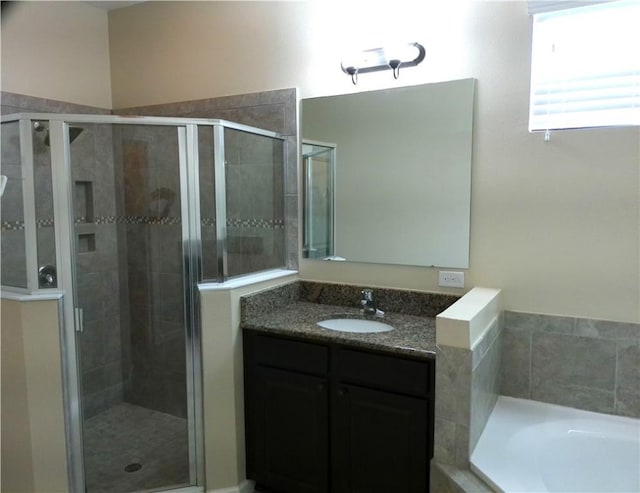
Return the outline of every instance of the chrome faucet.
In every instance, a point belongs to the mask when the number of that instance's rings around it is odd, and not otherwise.
[[[361,298],[360,302],[361,306],[361,313],[368,315],[374,315],[377,317],[384,317],[384,312],[376,307],[375,303],[372,289],[365,289],[361,291]]]

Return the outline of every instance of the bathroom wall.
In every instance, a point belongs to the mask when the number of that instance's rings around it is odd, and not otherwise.
[[[149,2],[109,12],[113,107],[126,107],[297,87],[302,98],[469,77],[478,79],[472,171],[471,258],[465,284],[503,287],[505,309],[627,322],[640,322],[637,301],[640,297],[640,200],[640,132],[636,129],[600,129],[553,132],[550,143],[527,131],[531,20],[522,1],[388,2],[375,9],[361,9],[357,2]],[[20,39],[42,39],[36,23],[19,22],[13,29],[10,17],[3,15],[2,50],[13,46],[21,64],[3,66],[3,89],[23,93],[20,84],[4,85],[5,78],[28,79],[33,94],[49,97],[51,91],[83,85],[85,69],[75,67],[72,45],[56,52],[60,62],[49,67],[47,78],[36,77],[23,67],[42,67],[42,51],[21,48]],[[304,260],[299,267],[303,278],[437,291],[437,269],[351,263],[331,264]],[[420,66],[404,70],[397,82],[386,72],[366,75],[355,87],[338,66],[342,53],[352,46],[374,47],[391,38],[418,40],[424,44],[428,55]],[[81,103],[79,90],[71,93],[67,100]],[[68,2],[66,8],[90,8],[78,2]],[[389,24],[389,15],[403,21]],[[39,16],[30,8],[24,15]],[[327,26],[331,26],[332,37],[326,37]],[[602,293],[617,293],[603,300]],[[59,32],[57,23],[47,27]]]
[[[509,396],[537,400],[592,411],[640,418],[640,328],[638,324],[507,311],[504,318],[504,343],[501,394]]]
[[[205,420],[204,440],[206,448],[205,463],[208,491],[236,493],[253,491],[246,479],[245,464],[244,409],[244,388],[243,371],[240,297],[255,292],[290,282],[296,279],[295,274],[285,275],[275,279],[269,279],[266,275],[255,274],[253,284],[244,284],[238,280],[220,285],[200,285],[202,328],[203,383],[204,390],[203,405]]]
[[[640,321],[637,301],[640,297],[640,190],[640,133],[636,127],[553,132],[549,142],[527,131],[531,21],[524,1],[384,2],[373,9],[359,8],[358,2],[196,2],[186,5],[179,2],[152,2],[110,12],[110,22],[113,101],[115,107],[185,100],[298,86],[302,98],[469,77],[478,79],[472,171],[471,256],[465,284],[503,287],[505,309],[630,322]],[[437,291],[437,269],[349,263],[333,264],[303,260],[300,266],[302,278]],[[362,75],[356,87],[340,69],[341,55],[356,43],[371,49],[393,37],[419,41],[425,45],[426,59],[419,67],[403,69],[397,82],[389,72]]]
[[[50,99],[106,108],[111,108],[111,88],[107,13],[84,2],[62,2],[35,1],[31,2],[2,2],[2,32],[1,55],[2,63],[1,86],[4,91]]]
[[[2,299],[0,305],[2,332],[1,349],[2,401],[2,455],[1,490],[9,492],[38,492],[65,493],[69,491],[67,473],[65,438],[65,419],[63,406],[61,357],[59,349],[58,300],[24,301]]]

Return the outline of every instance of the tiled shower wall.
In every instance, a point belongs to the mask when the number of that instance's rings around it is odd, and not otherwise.
[[[285,252],[284,193],[283,142],[279,139],[240,131],[230,128],[224,128],[224,152],[226,180],[227,247],[228,275],[235,276],[275,268],[283,267],[283,252]],[[215,212],[215,188],[213,154],[213,137],[211,127],[202,127],[198,129],[200,166],[199,170],[203,260],[203,279],[216,281],[220,276],[217,255]]]
[[[189,101],[113,110],[116,115],[133,114],[155,116],[167,116],[222,119],[276,132],[285,138],[283,151],[284,155],[284,215],[281,220],[285,223],[286,268],[294,270],[298,269],[298,231],[297,118],[297,101],[296,88]],[[242,180],[241,174],[246,175],[252,165],[254,171],[268,163],[252,161],[252,156],[261,144],[255,140],[248,146],[243,144],[244,154],[237,155],[238,159],[234,161],[233,157],[228,163],[237,176],[231,179]],[[235,231],[230,231],[242,242],[243,238],[255,236],[256,224],[235,223]],[[245,191],[261,189],[271,194],[272,190],[266,188],[272,182],[255,180],[255,175],[252,180],[246,183]],[[241,248],[251,253],[251,249],[256,247],[245,243]],[[262,217],[242,218],[243,221],[259,221]],[[282,192],[277,189],[273,189],[274,195]],[[244,185],[240,185],[238,189],[242,190]],[[204,252],[205,259],[208,252]]]
[[[168,196],[159,189],[174,189],[154,181],[159,200],[136,203],[140,185],[135,176],[124,174],[133,171],[144,172],[146,162],[160,170],[164,167],[158,155],[150,159],[142,137],[109,140],[99,125],[88,125],[72,146],[72,159],[80,159],[74,180],[78,181],[76,199],[79,204],[89,196],[94,197],[93,222],[86,221],[87,214],[78,211],[77,227],[84,253],[79,254],[79,290],[85,310],[85,333],[81,334],[83,385],[88,394],[84,404],[87,418],[123,397],[141,405],[184,416],[184,338],[177,344],[178,314],[182,312],[181,281],[177,277],[181,254],[179,241],[174,241],[181,227],[173,222],[176,212],[179,216],[179,195],[167,212],[163,210]],[[284,204],[280,210],[276,204],[268,206],[286,225],[287,235],[272,239],[271,244],[277,247],[277,240],[286,244],[286,267],[297,269],[297,105],[295,89],[120,110],[112,113],[213,118],[224,119],[278,132],[287,138],[283,149],[273,149],[273,160],[285,153]],[[2,92],[2,112],[6,114],[20,112],[80,113],[109,114],[108,110]],[[239,175],[268,164],[250,159],[257,147],[238,141],[235,164]],[[231,227],[238,227],[238,241],[256,236],[256,229],[264,229],[259,217],[247,224],[241,216]],[[136,225],[137,207],[146,207],[147,221]],[[251,185],[239,180],[238,188],[264,187],[265,179],[259,179]],[[243,244],[240,250],[255,252],[255,243]],[[149,260],[154,267],[142,274],[141,265]],[[271,176],[269,187],[277,187],[278,176]],[[90,147],[97,152],[94,163],[88,156]],[[283,194],[281,189],[274,188],[268,191]],[[151,297],[155,311],[149,311]],[[270,253],[261,248],[259,256]],[[116,198],[115,205],[105,194]],[[152,383],[151,374],[160,379]],[[51,244],[40,247],[43,251]]]
[[[121,289],[129,294],[123,302],[128,303],[128,333],[126,349],[130,355],[123,369],[125,375],[124,390],[124,401],[182,417],[187,415],[183,267],[179,160],[177,132],[175,127],[134,125],[114,127],[114,142],[117,168],[122,175],[122,187],[119,199],[118,216],[123,224],[121,264]]]
[[[118,245],[115,225],[98,219],[115,216],[115,187],[111,130],[105,126],[84,125],[82,132],[71,145],[72,178],[76,185],[75,200],[76,204],[75,219],[79,248],[77,259],[77,289],[79,306],[83,308],[84,331],[78,335],[81,353],[80,368],[84,394],[83,404],[86,418],[122,400],[123,381],[122,376],[122,354],[121,321],[119,301]],[[55,264],[54,230],[50,154],[45,141],[46,131],[33,131],[34,175],[37,198],[36,210],[38,265]],[[111,111],[98,108],[10,93],[2,92],[2,114],[22,112],[107,114]],[[83,248],[90,237],[91,247]],[[3,231],[3,242],[7,235]]]
[[[526,313],[507,311],[505,315],[505,329],[501,394],[509,396],[536,400],[593,411],[640,418],[640,324]]]
[[[269,268],[274,260],[268,249],[277,246],[277,235],[270,239],[263,236],[277,230],[271,223],[262,228],[265,219],[260,216],[247,217],[248,213],[263,210],[272,218],[280,211],[286,226],[287,236],[281,235],[286,244],[287,268],[297,269],[297,159],[296,90],[286,90],[115,110],[115,114],[126,114],[223,119],[277,132],[287,137],[284,148],[284,211],[275,204],[265,202],[266,197],[282,195],[283,189],[274,188],[280,180],[274,175],[272,160],[280,158],[277,147],[265,149],[272,142],[235,131],[225,130],[225,157],[227,161],[228,187],[243,193],[239,202],[237,196],[228,197],[229,233],[237,243],[231,246],[243,253],[237,258],[230,256],[231,270],[239,268],[238,263],[255,262],[254,268]],[[153,368],[165,376],[161,379],[171,391],[163,392],[160,384],[144,377],[131,379],[131,390],[126,392],[127,400],[135,399],[139,404],[179,415],[186,410],[176,408],[176,397],[182,391],[176,384],[179,365],[184,369],[184,345],[165,343],[155,349],[153,363],[146,366],[148,370]],[[215,277],[213,270],[215,241],[211,214],[214,196],[213,181],[212,138],[200,130],[199,141],[201,188],[211,192],[201,195],[201,213],[203,220],[203,266],[206,274]],[[134,333],[142,329],[137,323],[131,325],[133,362],[150,361],[138,356],[146,351],[143,346],[138,347],[142,342]],[[159,254],[170,251],[166,249],[158,249]],[[150,392],[159,385],[158,392]],[[135,375],[140,375],[140,371],[134,370]],[[256,238],[262,243],[256,246]]]
[[[7,284],[17,286],[26,286],[24,228],[24,218],[22,214],[22,191],[14,186],[8,186],[2,199],[3,263],[3,278]],[[44,132],[34,133],[34,170],[36,191],[39,197],[38,210],[39,221],[37,235],[38,264],[54,264],[55,252],[53,246],[53,221],[51,191],[50,163],[49,156],[44,145]],[[109,114],[110,111],[100,108],[23,95],[2,91],[0,95],[0,115],[25,112],[100,114]],[[2,126],[2,173],[9,176],[11,184],[12,178],[21,182],[22,174],[16,123]]]
[[[225,129],[225,149],[227,192],[227,226],[230,275],[239,275],[274,268],[283,268],[282,252],[286,249],[284,230],[284,170],[282,166],[284,147],[282,141],[270,138],[229,129]]]
[[[123,400],[123,364],[122,349],[124,341],[122,337],[123,310],[120,303],[119,240],[117,226],[111,218],[116,217],[115,176],[111,126],[106,125],[82,124],[83,131],[71,145],[70,150],[75,210],[77,303],[83,309],[84,331],[78,335],[85,418],[96,414]]]
[[[2,234],[1,263],[3,284],[18,287],[27,287],[27,282],[24,219],[23,195],[21,186],[23,173],[21,162],[21,149],[19,137],[19,127],[17,122],[2,123],[1,140],[1,152],[2,172],[8,179],[1,203],[0,216],[2,223]]]

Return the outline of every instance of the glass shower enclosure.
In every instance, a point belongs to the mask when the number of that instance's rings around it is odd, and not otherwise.
[[[62,299],[61,329],[69,481],[73,492],[104,493],[169,490],[202,491],[204,486],[203,424],[198,282],[222,282],[231,277],[285,266],[283,139],[276,133],[221,120],[87,115],[21,114],[2,117],[2,174],[8,177],[2,199],[2,295],[40,296],[56,295]]]
[[[304,219],[303,244],[303,254],[305,258],[320,259],[334,258],[335,252],[335,183],[336,145],[331,143],[323,143],[309,140],[305,140],[302,145],[303,195],[303,215]]]

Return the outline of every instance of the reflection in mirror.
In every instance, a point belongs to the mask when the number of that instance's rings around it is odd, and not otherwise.
[[[335,192],[331,201],[329,179],[307,164],[304,154],[313,154],[313,146],[302,147],[305,165],[305,197],[311,196],[311,205],[305,200],[305,257],[388,264],[468,268],[469,258],[470,198],[472,131],[475,79],[467,79],[424,85],[302,100],[302,133],[304,142],[331,142],[334,150],[331,168],[335,174]],[[331,205],[335,208],[333,228],[329,225]],[[315,202],[316,187],[321,191]],[[317,216],[312,210],[321,207]],[[325,164],[324,173],[330,168]]]
[[[303,177],[303,214],[304,220],[303,233],[304,239],[303,250],[305,257],[326,259],[333,255],[334,201],[334,180],[335,144],[308,141],[304,141],[302,149]]]

